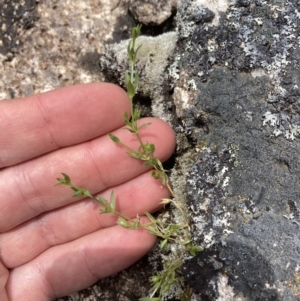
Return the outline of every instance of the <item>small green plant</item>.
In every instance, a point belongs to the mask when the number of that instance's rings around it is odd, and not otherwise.
[[[93,196],[90,191],[84,188],[78,187],[72,183],[70,177],[63,173],[63,178],[58,178],[58,184],[68,185],[74,192],[73,196],[82,196],[91,198],[103,206],[99,214],[111,213],[118,216],[117,223],[123,227],[132,229],[143,228],[160,238],[160,248],[162,251],[166,250],[169,244],[175,244],[177,253],[172,256],[177,259],[172,260],[167,256],[163,256],[163,270],[154,275],[150,278],[152,289],[149,297],[141,298],[140,301],[162,301],[167,292],[176,284],[182,283],[182,278],[180,274],[180,269],[182,265],[182,259],[185,252],[189,252],[193,256],[202,249],[193,244],[191,238],[187,215],[181,204],[176,197],[170,185],[169,177],[161,162],[155,155],[155,145],[150,142],[144,142],[139,134],[141,129],[150,125],[150,123],[138,124],[141,114],[140,110],[134,107],[133,103],[133,99],[137,92],[139,83],[139,76],[135,68],[138,53],[140,46],[136,48],[136,41],[140,34],[141,26],[139,25],[132,29],[132,37],[128,45],[127,50],[130,67],[130,71],[125,73],[125,81],[127,93],[130,102],[131,114],[131,118],[126,111],[124,114],[124,123],[127,125],[126,130],[130,131],[139,141],[139,146],[137,150],[133,149],[122,142],[119,138],[112,134],[108,134],[113,142],[123,147],[132,158],[143,161],[145,165],[151,167],[151,175],[153,178],[161,181],[162,185],[166,186],[170,192],[172,198],[163,199],[161,203],[165,205],[169,203],[173,204],[180,212],[182,223],[178,224],[164,221],[146,212],[145,215],[149,218],[150,222],[145,224],[140,222],[139,217],[135,219],[130,218],[117,211],[116,208],[114,192],[112,190],[109,201],[100,196]],[[181,301],[189,301],[191,296],[191,291],[187,286],[182,292],[181,297]]]

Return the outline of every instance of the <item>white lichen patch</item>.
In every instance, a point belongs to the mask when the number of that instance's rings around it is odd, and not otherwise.
[[[188,109],[192,106],[190,99],[189,92],[186,90],[182,88],[176,87],[174,90],[173,98],[176,108],[176,112],[179,118],[183,116],[183,110]]]
[[[169,75],[172,79],[177,80],[179,79],[179,73],[180,71],[178,65],[178,59],[176,60],[170,65],[169,70]]]
[[[208,248],[211,247],[214,243],[215,245],[216,240],[215,235],[215,231],[212,229],[211,228],[208,232],[207,231],[203,237],[203,243],[207,249]]]
[[[286,73],[286,68],[292,61],[290,55],[296,47],[299,47],[299,37],[296,36],[300,15],[298,10],[293,8],[292,3],[287,2],[285,6],[273,5],[271,9],[274,18],[278,18],[280,14],[287,14],[283,17],[287,24],[282,25],[278,33],[273,36],[274,38],[273,47],[280,45],[281,52],[277,52],[272,63],[261,62],[261,66],[269,73],[272,84],[274,88],[268,95],[268,102],[273,104],[277,111],[276,113],[266,112],[264,115],[263,126],[267,124],[275,128],[272,136],[277,137],[281,135],[292,142],[295,138],[300,136],[299,127],[299,121],[295,123],[289,115],[285,111],[280,109],[284,106],[284,102],[290,98],[286,88],[282,87],[282,81],[283,77]],[[299,89],[295,83],[294,90]],[[269,5],[271,4],[264,3],[264,5]]]
[[[232,146],[223,150],[218,155],[214,154],[210,148],[202,148],[202,153],[200,153],[200,159],[190,169],[187,179],[187,192],[190,210],[190,214],[193,228],[193,239],[200,245],[205,248],[212,246],[220,237],[220,233],[224,236],[232,233],[231,222],[232,217],[226,206],[227,190],[230,183],[230,179],[229,172],[234,168],[234,164],[237,158],[238,146]]]
[[[254,78],[259,77],[266,76],[266,73],[264,69],[262,68],[257,68],[253,70],[252,69],[251,74]]]
[[[193,91],[197,91],[197,88],[196,83],[194,79],[190,79],[189,81],[188,79],[187,85],[188,83],[188,88]]]
[[[242,294],[236,295],[233,288],[228,283],[228,278],[226,275],[220,274],[219,274],[217,283],[219,296],[218,297],[216,300],[217,301],[250,301],[249,299],[242,296]]]
[[[168,63],[168,59],[173,53],[176,45],[177,37],[177,32],[169,32],[156,37],[140,36],[136,42],[136,47],[140,47],[137,57],[137,62],[136,67],[141,75],[140,84],[140,88],[144,94],[149,95],[155,94],[155,89],[160,86],[162,78],[166,69]],[[116,69],[124,68],[128,65],[127,50],[127,46],[130,40],[124,40],[117,44],[110,45],[108,48],[110,52],[114,53]]]
[[[270,125],[274,127],[274,126],[279,125],[279,119],[278,114],[274,114],[269,111],[267,111],[263,116],[264,120],[263,121],[263,126],[264,126],[269,123]]]

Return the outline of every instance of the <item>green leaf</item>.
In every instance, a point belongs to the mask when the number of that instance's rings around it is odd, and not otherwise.
[[[133,40],[130,40],[127,47],[127,52],[129,60],[132,64],[134,63],[135,59],[135,53],[133,47]]]
[[[113,142],[120,144],[118,143],[121,143],[120,139],[114,135],[110,133],[108,134],[110,138]]]
[[[165,172],[160,172],[160,178],[161,180],[163,185],[167,185],[169,181],[169,179]]]
[[[162,164],[160,160],[158,158],[157,160],[157,164],[162,172],[163,171],[164,171],[163,165]]]
[[[147,212],[145,212],[145,215],[152,221],[150,222],[157,223],[157,221],[154,217],[154,216]]]
[[[107,206],[107,200],[105,200],[102,196],[98,196],[97,198],[96,196],[96,200],[102,205],[105,206]]]
[[[140,74],[136,73],[134,75],[134,83],[133,84],[136,92],[138,90],[139,82],[139,75]]]
[[[93,198],[93,197],[90,192],[89,190],[84,190],[83,195],[87,197]]]
[[[125,228],[128,228],[130,226],[126,220],[120,217],[117,221],[117,224]]]
[[[75,197],[83,195],[81,194],[83,193],[79,190],[76,190],[74,194],[71,196]]]
[[[137,54],[139,50],[142,46],[142,44],[140,45],[136,48],[135,53]]]
[[[149,160],[145,161],[144,165],[148,166],[152,166],[152,167],[156,166],[156,158],[152,158]]]
[[[196,256],[195,255],[203,250],[204,249],[198,246],[193,245],[189,247],[188,250],[192,256]]]
[[[80,196],[84,196],[88,197],[93,198],[93,197],[90,192],[89,190],[83,188],[75,187],[77,186],[72,186],[71,189],[76,192],[73,195],[73,197]]]
[[[112,211],[108,208],[105,208],[100,210],[100,214],[112,213],[110,212]]]
[[[132,127],[131,123],[130,122],[129,128],[124,128],[127,130],[132,133],[136,133],[136,132]]]
[[[58,184],[62,184],[67,185],[71,183],[71,179],[70,178],[67,174],[63,173],[62,172],[63,178],[57,178],[58,183],[59,182]]]
[[[124,122],[127,126],[131,126],[131,123],[129,117],[128,112],[125,112],[124,115]]]
[[[161,178],[160,177],[160,172],[156,170],[152,170],[151,173],[152,178],[157,179]]]
[[[150,277],[150,281],[154,284],[159,282],[159,280],[160,282],[162,278],[160,274],[158,274]]]
[[[145,160],[148,158],[143,154],[136,152],[128,152],[128,155],[136,159]]]
[[[141,113],[142,112],[138,109],[134,109],[133,114],[133,119],[136,120],[140,119]]]
[[[149,298],[145,297],[147,298],[140,298],[139,301],[162,301],[162,299],[160,298]]]
[[[140,24],[136,25],[138,26],[133,27],[132,32],[132,39],[134,39],[134,40],[139,37],[141,30],[142,25]]]
[[[128,81],[129,83],[131,80],[130,74],[127,72],[125,74],[125,81],[126,85]]]
[[[135,96],[136,92],[135,88],[131,81],[129,81],[126,83],[127,93],[128,97],[131,99]]]
[[[155,145],[151,143],[149,143],[147,142],[144,146],[144,150],[148,152],[149,153],[153,154],[155,151]],[[154,159],[157,161],[159,159],[153,158]]]
[[[168,242],[168,239],[164,239],[160,244],[160,249],[163,249],[161,250],[165,249],[166,246]]]
[[[130,226],[129,228],[132,229],[138,229],[141,225],[140,221],[134,221]]]
[[[139,130],[150,125],[151,125],[150,121],[149,123],[145,123],[139,126],[138,129]]]
[[[110,205],[111,209],[115,210],[115,200],[114,191],[112,191],[110,197]]]

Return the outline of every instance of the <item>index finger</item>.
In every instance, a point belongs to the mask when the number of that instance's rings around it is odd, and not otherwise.
[[[6,100],[0,102],[0,110],[1,114],[0,123],[0,169],[9,166],[25,161],[60,148],[76,144],[87,141],[111,131],[123,125],[123,116],[125,111],[129,111],[129,102],[125,91],[115,85],[107,83],[92,83],[67,87],[22,99]]]

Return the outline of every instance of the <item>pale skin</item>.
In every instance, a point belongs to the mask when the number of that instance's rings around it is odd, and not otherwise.
[[[112,215],[99,215],[101,206],[94,201],[81,198],[71,198],[72,192],[67,186],[55,186],[62,172],[68,174],[76,185],[87,188],[94,194],[100,194],[108,199],[112,189],[116,196],[117,210],[130,217],[143,216],[143,212],[153,212],[158,208],[161,199],[169,196],[168,190],[160,185],[159,180],[152,179],[148,170],[141,162],[129,157],[124,149],[111,141],[106,134],[111,132],[133,148],[139,147],[136,139],[127,131],[123,129],[123,113],[130,110],[126,93],[120,88],[111,84],[95,83],[64,88],[31,97],[0,102],[0,240],[0,301],[49,301],[87,287],[102,278],[113,274],[131,265],[150,250],[157,239],[144,230],[129,230],[116,225],[116,217]],[[148,118],[142,122],[153,123],[141,131],[142,139],[156,144],[156,156],[164,162],[174,151],[175,140],[173,132],[167,124],[155,118]],[[142,217],[143,222],[147,222],[146,218]]]

